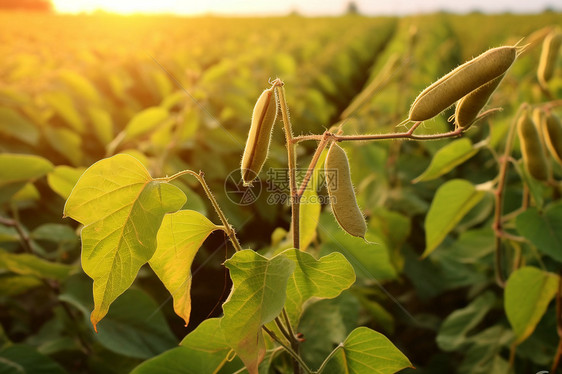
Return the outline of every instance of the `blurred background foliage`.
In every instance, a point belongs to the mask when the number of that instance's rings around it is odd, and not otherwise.
[[[227,198],[224,186],[228,174],[238,169],[255,99],[274,77],[284,80],[295,133],[321,133],[340,120],[343,112],[369,83],[377,79],[385,82],[342,124],[345,134],[403,131],[395,126],[407,117],[410,103],[423,88],[458,65],[491,47],[514,43],[547,25],[562,25],[562,15],[550,12],[537,15],[436,14],[398,18],[351,15],[327,18],[279,17],[270,18],[69,16],[0,12],[0,257],[0,357],[27,362],[26,372],[48,368],[48,372],[121,373],[174,346],[203,319],[221,314],[220,305],[228,293],[227,275],[222,263],[227,257],[222,233],[212,234],[194,261],[192,321],[187,328],[173,312],[170,298],[148,266],[142,269],[133,288],[117,300],[95,335],[87,318],[92,308],[91,282],[80,269],[79,226],[61,217],[65,200],[84,168],[105,157],[122,151],[139,158],[156,178],[184,169],[201,170],[246,248],[264,251],[281,249],[290,220],[288,205],[267,203],[266,192],[254,204],[239,207]],[[321,214],[318,233],[308,250],[318,256],[344,247],[353,254],[359,282],[339,298],[310,304],[298,329],[311,338],[302,347],[304,360],[315,364],[357,325],[366,325],[386,334],[413,362],[419,373],[506,373],[513,336],[503,311],[501,290],[494,287],[493,261],[494,235],[491,226],[492,199],[483,199],[428,258],[420,259],[425,247],[424,220],[437,188],[449,179],[464,178],[478,185],[496,176],[495,151],[502,148],[509,123],[521,102],[539,103],[546,100],[535,81],[540,48],[532,48],[515,63],[488,106],[505,108],[467,133],[472,145],[486,139],[488,146],[451,171],[428,182],[410,182],[424,171],[437,151],[452,141],[346,143],[359,203],[369,220],[369,240],[379,243],[375,246],[360,243],[344,234],[326,211]],[[518,348],[514,360],[517,374],[535,372],[550,365],[557,343],[554,313],[547,313],[532,336]],[[195,180],[184,178],[176,183],[188,194],[187,207],[217,219]],[[286,156],[283,133],[277,125],[265,169],[286,167]],[[514,172],[509,178],[505,207],[508,212],[519,206],[522,187]],[[427,134],[451,130],[448,111],[420,127]],[[307,166],[315,146],[308,141],[298,147],[299,167]],[[554,95],[562,98],[562,79],[559,74],[551,81]],[[523,243],[520,251],[533,254],[533,246]],[[329,339],[313,339],[326,331],[330,331]]]

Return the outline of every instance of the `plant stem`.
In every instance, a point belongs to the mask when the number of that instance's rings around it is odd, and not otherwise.
[[[339,350],[343,348],[343,343],[340,343],[325,359],[318,370],[317,369],[316,374],[321,374],[330,360]]]
[[[33,253],[31,245],[31,240],[29,236],[21,225],[18,220],[14,219],[4,218],[6,217],[0,217],[0,224],[10,227],[14,227],[18,234],[23,248],[26,253]]]
[[[363,141],[397,139],[426,140],[431,140],[455,137],[459,136],[463,133],[464,129],[460,128],[453,131],[438,134],[422,135],[417,135],[413,134],[414,131],[422,122],[416,122],[407,132],[397,133],[363,135],[340,135],[332,134],[331,137],[333,140],[338,142],[343,141]],[[296,143],[303,141],[312,140],[321,141],[324,135],[301,135],[293,138],[293,142]]]
[[[497,186],[494,194],[495,196],[495,209],[493,227],[495,234],[495,257],[496,279],[499,286],[503,288],[505,287],[505,278],[502,269],[502,252],[501,245],[503,233],[502,213],[503,207],[503,195],[506,179],[508,165],[515,134],[516,122],[524,106],[522,105],[518,110],[511,122],[507,138],[503,156],[499,159],[500,167]]]
[[[242,250],[240,243],[232,226],[229,224],[227,219],[220,207],[216,199],[212,193],[204,178],[204,173],[202,172],[197,173],[191,170],[185,170],[177,173],[169,177],[159,178],[155,178],[155,180],[160,180],[164,181],[169,182],[175,179],[184,175],[191,175],[195,177],[199,182],[203,188],[214,209],[218,216],[224,227],[222,227],[226,233],[234,247],[235,251],[237,252]]]
[[[307,170],[307,172],[298,190],[297,195],[300,199],[303,195],[310,179],[312,175],[322,152],[328,143],[333,134],[329,133],[330,132],[325,132],[322,137],[314,154]]]
[[[559,273],[559,280],[558,289],[556,297],[556,309],[557,317],[556,315],[557,327],[557,331],[559,338],[559,342],[553,364],[550,373],[556,373],[559,365],[562,354],[562,273]]]
[[[290,347],[277,337],[275,333],[264,326],[262,326],[262,328],[271,338],[282,346],[300,366],[304,369],[307,374],[312,374],[314,373],[306,364],[298,354]]]
[[[293,139],[292,127],[289,114],[288,108],[285,97],[285,92],[282,81],[278,80],[272,82],[275,86],[278,94],[284,127],[284,131],[286,139],[287,152],[288,156],[289,179],[290,187],[290,198],[292,214],[292,218],[291,222],[292,226],[293,247],[299,250],[300,246],[299,218],[300,210],[299,198],[296,194],[296,164],[295,145]]]

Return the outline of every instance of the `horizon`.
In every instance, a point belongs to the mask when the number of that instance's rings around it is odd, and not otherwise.
[[[264,2],[257,0],[216,0],[205,3],[190,3],[173,0],[161,0],[156,3],[152,1],[125,1],[116,2],[109,0],[52,0],[54,11],[59,14],[95,14],[140,15],[206,16],[260,17],[277,16],[283,16],[293,14],[310,17],[335,16],[345,14],[350,2],[345,0],[333,0],[327,3],[317,0],[302,2],[296,2],[292,0],[280,0],[274,3]],[[546,11],[562,12],[562,2],[558,1],[555,5],[552,1],[541,0],[530,3],[522,0],[516,1],[500,0],[493,3],[482,0],[474,0],[452,3],[443,0],[421,1],[391,1],[354,1],[359,14],[367,16],[401,16],[442,12],[458,14],[476,13],[493,14],[503,13],[526,14],[542,13]]]

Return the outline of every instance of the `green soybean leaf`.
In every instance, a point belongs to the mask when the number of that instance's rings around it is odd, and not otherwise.
[[[130,289],[125,292],[113,303],[112,308],[103,323],[102,327],[96,337],[102,345],[114,352],[127,356],[146,359],[177,346],[177,341],[170,329],[165,318],[161,312],[158,304],[143,291],[135,289]]]
[[[422,256],[425,257],[435,250],[447,235],[460,221],[484,196],[485,192],[479,191],[468,181],[459,179],[455,179],[443,184],[437,191],[425,220],[426,242],[426,248]]]
[[[51,146],[59,153],[67,158],[73,165],[77,166],[81,164],[83,156],[82,149],[82,139],[79,134],[67,128],[61,127],[46,127],[44,130],[44,135]]]
[[[18,154],[4,153],[0,155],[0,204],[7,202],[14,194],[26,185],[25,184],[43,176],[54,168],[51,162],[39,156]]]
[[[470,140],[466,138],[462,138],[451,142],[444,146],[434,155],[428,168],[419,176],[412,181],[414,183],[436,179],[436,178],[447,173],[473,156],[478,152],[478,148],[474,148]]]
[[[546,310],[548,305],[555,295],[557,291],[559,279],[558,275],[540,270],[540,269],[532,267],[522,267],[511,274],[506,284],[505,293],[504,305],[508,319],[517,337],[516,343],[520,343],[532,334]]]
[[[100,108],[94,107],[90,107],[88,110],[88,114],[93,127],[94,132],[101,144],[105,146],[110,143],[114,136],[113,131],[113,121],[109,113],[105,110]]]
[[[177,346],[177,340],[171,332],[158,304],[144,292],[134,288],[126,291],[112,304],[112,308],[102,322],[99,333],[92,334],[91,338],[113,352],[130,357],[147,359]],[[83,315],[85,321],[87,322],[93,305],[93,297],[91,291],[92,281],[81,273],[72,276],[64,282],[59,300],[70,304],[77,308]]]
[[[562,202],[549,205],[542,213],[533,207],[518,215],[516,219],[516,225],[518,232],[529,240],[542,252],[550,256],[557,261],[562,262]]]
[[[189,322],[191,307],[191,265],[198,250],[210,233],[220,228],[196,211],[184,210],[165,216],[157,235],[157,247],[153,256],[149,261],[150,265],[172,296],[174,301],[174,310],[176,314],[184,319],[186,327]]]
[[[47,104],[51,106],[58,115],[74,130],[79,133],[83,133],[86,128],[85,124],[72,99],[68,94],[62,91],[57,91],[55,92],[51,92],[44,94],[43,98]]]
[[[343,373],[356,374],[390,374],[395,373],[407,367],[413,367],[408,358],[383,335],[366,327],[359,327],[351,332],[351,333],[340,347],[336,348],[337,352],[332,357],[325,369],[321,372],[324,374],[339,374]]]
[[[361,307],[360,303],[357,298],[348,291],[344,291],[338,297],[331,299],[325,299],[316,301],[311,300],[304,310],[298,326],[298,331],[302,333],[306,339],[301,345],[300,351],[303,359],[311,369],[320,367],[327,357],[359,324],[359,315]]]
[[[85,170],[83,167],[75,168],[68,166],[62,165],[64,166],[58,166],[52,171],[47,175],[47,182],[51,189],[64,199],[67,199],[78,180]]]
[[[487,292],[477,298],[464,308],[456,310],[445,319],[440,327],[436,340],[440,348],[444,351],[454,351],[460,348],[466,342],[468,333],[481,322],[493,306],[496,299],[492,292]]]
[[[336,297],[344,290],[350,287],[355,281],[355,274],[352,266],[341,253],[336,252],[323,257],[317,260],[311,254],[294,249],[290,249],[282,253],[287,257],[295,262],[296,266],[294,272],[289,278],[287,286],[287,300],[285,306],[292,325],[297,326],[302,311],[303,305],[310,297],[322,298],[332,298]]]
[[[156,128],[168,118],[169,114],[167,110],[161,107],[151,107],[140,112],[133,117],[126,126],[125,131],[126,134],[124,140],[129,140],[147,133]]]
[[[30,290],[45,285],[42,281],[36,277],[32,276],[23,276],[10,273],[5,274],[0,274],[0,296],[13,296],[17,295],[22,294]]]
[[[261,326],[273,320],[281,311],[285,302],[287,282],[295,267],[295,263],[282,254],[268,259],[251,250],[244,250],[237,253],[224,264],[230,271],[233,284],[231,293],[223,306],[224,316],[221,320],[220,327],[224,334],[225,339],[243,361],[250,374],[257,374],[259,363],[263,360],[265,353],[265,346]]]
[[[389,250],[385,245],[381,245],[378,237],[373,238],[369,232],[367,234],[367,239],[376,243],[368,243],[361,239],[350,236],[338,227],[336,222],[328,213],[322,213],[320,219],[319,228],[319,232],[323,245],[321,253],[325,253],[338,252],[342,253],[353,266],[357,276],[370,279],[384,280],[393,279],[397,276],[397,272],[391,261]]]
[[[70,89],[74,94],[84,100],[84,102],[89,103],[99,104],[101,101],[101,99],[98,91],[92,83],[83,76],[74,71],[66,69],[59,72],[59,77]]]
[[[156,237],[163,218],[166,213],[177,211],[186,202],[186,197],[177,187],[152,178],[144,166],[132,156],[121,154],[97,162],[85,171],[74,188],[65,205],[64,214],[76,220],[85,226],[82,231],[82,265],[84,270],[94,281],[94,295],[95,307],[90,318],[94,327],[106,314],[111,303],[132,284],[140,267],[152,257],[156,249]]]
[[[215,373],[219,371],[225,364],[229,355],[232,350],[226,341],[220,329],[220,319],[216,318],[212,318],[204,321],[193,331],[185,337],[181,343],[181,347],[175,348],[149,360],[138,366],[131,374],[149,374],[153,373],[174,374],[188,374]],[[241,367],[243,365],[239,359],[235,359]]]
[[[31,254],[14,254],[0,249],[0,268],[3,268],[20,275],[30,275],[39,278],[45,278],[59,280],[65,280],[71,272],[75,269],[73,266],[57,263],[49,262]]]
[[[0,373],[5,374],[63,374],[67,372],[57,363],[47,356],[43,355],[36,351],[33,347],[21,344],[15,344],[0,350]]]
[[[0,134],[4,134],[30,145],[37,145],[39,138],[39,132],[35,125],[15,111],[9,108],[0,108]]]

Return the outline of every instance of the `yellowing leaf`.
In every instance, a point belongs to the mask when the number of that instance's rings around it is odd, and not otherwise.
[[[6,203],[9,199],[29,182],[41,177],[53,169],[53,166],[51,162],[41,157],[32,155],[14,154],[5,153],[0,155],[0,204]]]
[[[169,114],[166,109],[159,107],[152,107],[144,110],[135,115],[128,123],[125,129],[126,134],[124,140],[128,140],[145,134],[153,130],[166,120]]]
[[[27,275],[34,276],[38,278],[43,278],[61,280],[61,281],[67,278],[70,273],[74,268],[72,266],[63,264],[50,262],[42,259],[34,255],[28,254],[16,254],[10,253],[4,250],[0,249],[0,269],[6,269],[14,273],[21,275]]]
[[[321,206],[317,192],[319,181],[319,174],[322,169],[327,153],[324,149],[314,169],[313,173],[301,199],[301,203],[299,211],[300,250],[305,250],[316,237],[318,223],[320,218]]]
[[[63,166],[58,166],[51,172],[47,175],[47,182],[51,189],[64,199],[68,198],[73,188],[85,170],[83,167],[77,168],[70,167],[65,165],[61,165]]]
[[[71,128],[80,133],[84,132],[86,128],[85,124],[72,99],[69,95],[61,91],[47,92],[43,97],[44,99],[54,110]]]
[[[183,210],[165,216],[157,236],[157,250],[149,261],[150,265],[172,296],[174,301],[174,310],[176,314],[183,318],[187,327],[189,322],[191,307],[190,291],[191,287],[191,265],[198,250],[210,233],[219,228],[197,211]]]
[[[179,210],[186,201],[185,195],[176,187],[158,180],[154,180],[142,164],[132,156],[121,154],[97,162],[85,171],[77,183],[66,203],[64,214],[80,222],[85,226],[82,231],[82,265],[84,270],[94,281],[94,310],[91,315],[91,320],[94,327],[106,315],[111,303],[132,284],[140,267],[152,257],[156,249],[156,237],[163,218],[166,213]]]

